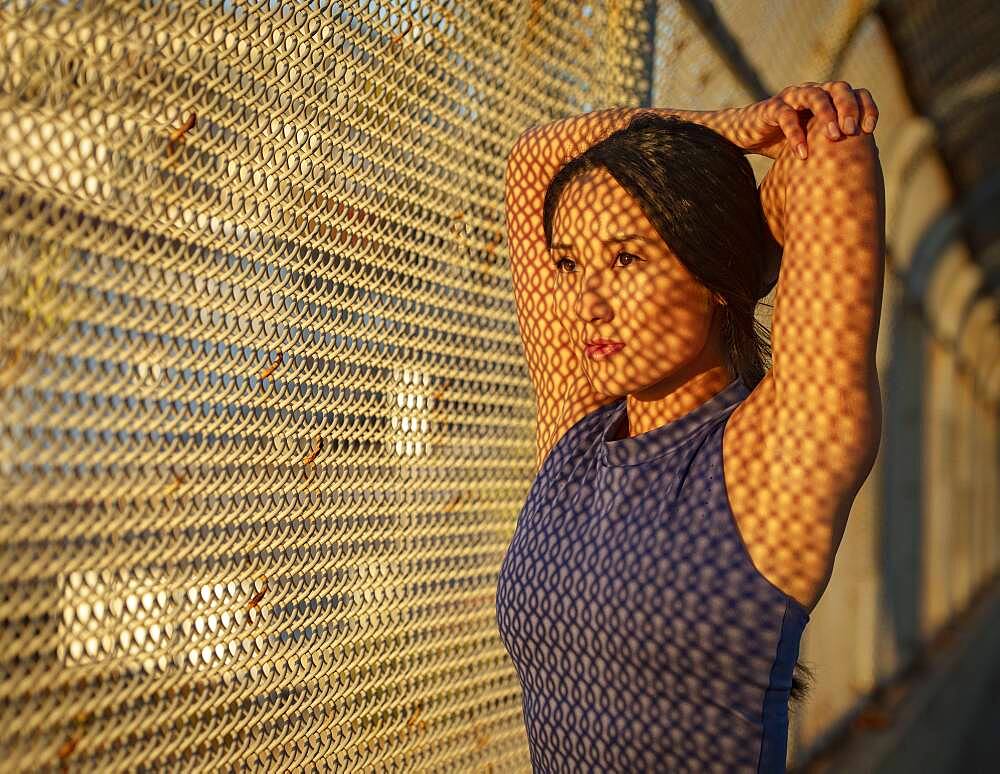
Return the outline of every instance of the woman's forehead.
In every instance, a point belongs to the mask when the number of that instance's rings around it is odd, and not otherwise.
[[[577,174],[564,188],[560,196],[560,206],[566,204],[578,209],[592,209],[600,212],[611,206],[617,211],[637,209],[641,211],[637,200],[602,166]]]
[[[554,216],[553,230],[564,235],[577,235],[590,238],[599,235],[616,235],[621,232],[639,233],[649,236],[654,230],[639,203],[613,180],[616,190],[601,185],[580,187],[572,192],[568,186],[564,191]]]

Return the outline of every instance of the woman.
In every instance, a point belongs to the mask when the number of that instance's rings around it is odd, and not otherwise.
[[[496,604],[499,631],[518,673],[532,763],[536,771],[785,771],[789,698],[804,688],[794,671],[802,632],[829,579],[852,502],[875,462],[881,431],[881,403],[875,360],[884,266],[884,190],[873,132],[877,109],[868,91],[837,81],[794,86],[751,106],[706,112],[612,108],[529,129],[512,148],[506,171],[507,226],[518,317],[538,406],[536,475],[500,571]],[[769,351],[753,312],[778,279]],[[776,159],[758,192],[746,152]]]

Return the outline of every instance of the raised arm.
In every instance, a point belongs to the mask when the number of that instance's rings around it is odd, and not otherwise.
[[[773,404],[773,425],[766,430],[781,446],[787,473],[813,489],[853,497],[870,471],[877,453],[881,434],[881,400],[875,356],[883,291],[885,235],[884,181],[874,136],[861,133],[833,142],[825,135],[822,122],[814,115],[806,125],[809,156],[803,161],[784,148],[759,189],[763,208],[775,239],[784,246],[772,324],[772,368],[769,374]]]

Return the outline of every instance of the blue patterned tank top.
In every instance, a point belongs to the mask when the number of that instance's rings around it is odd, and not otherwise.
[[[750,391],[739,378],[712,398],[680,418],[635,437],[626,437],[626,398],[596,409],[568,430],[548,455],[530,489],[499,571],[496,599],[497,627],[522,686],[522,709],[534,772],[785,772],[788,733],[788,702],[801,636],[810,616],[808,610],[765,578],[753,565],[730,508],[723,473],[722,439],[726,420]]]

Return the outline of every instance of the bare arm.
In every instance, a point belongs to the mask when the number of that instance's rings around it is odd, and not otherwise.
[[[762,207],[776,241],[784,246],[772,324],[772,371],[776,437],[781,439],[790,471],[804,477],[821,475],[820,469],[841,478],[844,485],[861,484],[875,461],[881,433],[881,401],[875,357],[884,280],[885,225],[884,183],[877,146],[871,134],[857,134],[833,143],[826,138],[814,116],[806,126],[810,153],[806,160],[797,159],[788,148],[780,154],[760,187]]]

